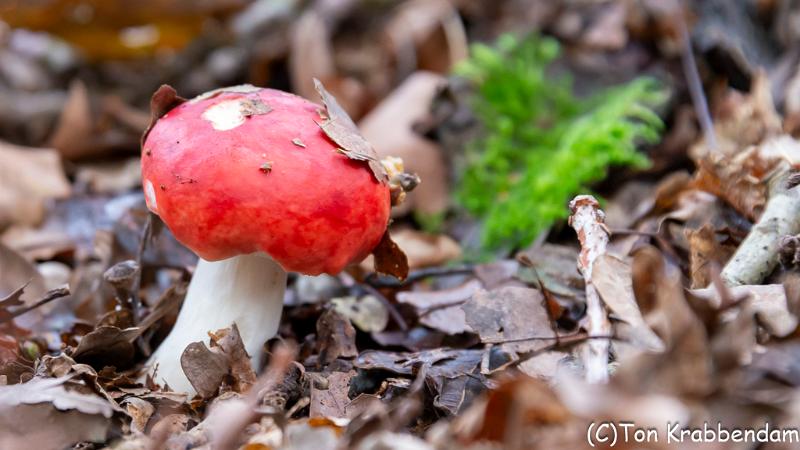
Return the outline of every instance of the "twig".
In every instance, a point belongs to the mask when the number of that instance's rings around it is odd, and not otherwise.
[[[726,285],[731,286],[758,284],[775,269],[778,263],[779,239],[784,236],[797,234],[800,230],[800,186],[787,187],[787,181],[790,176],[790,172],[785,172],[781,175],[776,176],[770,184],[770,196],[763,213],[722,271],[721,277]]]
[[[682,17],[679,21],[682,44],[681,58],[684,74],[686,78],[690,95],[707,145],[710,150],[717,150],[717,143],[713,123],[706,98],[698,71],[691,42],[691,38],[686,25],[685,21]]]
[[[612,328],[604,305],[592,281],[592,275],[593,265],[596,259],[604,254],[609,240],[609,232],[604,223],[605,214],[599,208],[599,204],[593,196],[587,195],[579,195],[572,200],[569,205],[571,213],[568,223],[576,230],[581,246],[581,252],[578,259],[578,267],[584,278],[586,291],[587,317],[587,332],[589,337],[600,336],[608,336],[612,334]],[[585,368],[587,381],[593,383],[604,383],[608,381],[609,341],[602,339],[592,339],[584,346],[582,355]]]
[[[45,293],[43,297],[32,305],[16,310],[12,312],[10,311],[0,319],[0,325],[14,319],[46,304],[54,300],[70,295],[70,290],[68,285],[63,285],[63,286],[53,289]]]
[[[472,274],[475,268],[471,265],[464,265],[453,267],[435,267],[427,268],[411,271],[406,279],[402,281],[390,276],[382,276],[375,273],[372,273],[365,277],[365,283],[377,288],[398,288],[415,282],[421,279],[432,277],[438,277],[455,275]]]

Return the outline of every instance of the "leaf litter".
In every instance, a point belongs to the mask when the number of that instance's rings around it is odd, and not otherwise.
[[[779,201],[796,204],[797,136],[796,73],[781,77],[759,71],[780,52],[791,53],[790,13],[774,15],[783,28],[766,40],[762,20],[778,10],[767,1],[757,20],[739,5],[724,10],[738,20],[730,33],[720,37],[713,7],[665,6],[652,3],[548,6],[515,1],[481,4],[407,1],[397,8],[340,6],[227,7],[212,29],[231,28],[230,41],[220,42],[199,29],[197,46],[164,51],[162,39],[186,32],[178,15],[144,16],[162,30],[153,49],[139,49],[144,60],[81,60],[57,49],[74,46],[72,34],[33,36],[23,29],[1,27],[0,140],[0,372],[0,448],[52,448],[294,448],[577,448],[585,446],[586,423],[595,419],[631,421],[662,430],[667,420],[693,424],[712,417],[730,427],[789,426],[797,422],[797,317],[800,307],[797,273],[800,233],[792,221],[765,234],[768,245],[750,244]],[[276,84],[291,79],[296,91],[312,95],[311,77],[322,79],[314,85],[324,104],[319,127],[348,158],[366,163],[376,180],[392,185],[395,204],[421,179],[421,188],[393,213],[393,223],[375,252],[374,265],[360,264],[337,276],[291,278],[279,336],[265,344],[267,367],[252,369],[235,324],[185,348],[181,364],[199,395],[193,399],[157,384],[158,375],[139,370],[174,322],[196,259],[155,218],[149,233],[135,166],[137,134],[147,129],[147,103],[152,91],[152,122],[184,101],[166,82],[191,95],[232,83]],[[464,43],[502,31],[541,27],[568,49],[559,67],[578,67],[576,82],[589,92],[614,74],[639,72],[646,66],[663,70],[677,94],[663,113],[670,126],[663,142],[652,149],[653,167],[637,174],[614,170],[597,188],[609,245],[576,263],[585,240],[559,223],[532,245],[472,258],[478,223],[450,203],[449,185],[459,179],[461,143],[479,130],[456,80],[446,78],[452,64],[467,54]],[[678,25],[687,7],[698,17],[694,31],[716,144],[698,135],[694,112],[676,68]],[[610,351],[599,360],[609,384],[587,383],[584,349],[602,340]],[[610,328],[601,335],[587,325],[587,302],[594,289]],[[427,175],[413,179],[381,157],[403,153],[405,167]],[[114,25],[100,15],[82,26],[95,32]],[[127,277],[103,276],[128,262],[138,265]],[[321,59],[305,67],[289,54],[321,54]],[[269,105],[245,104],[246,114],[268,113]],[[318,43],[312,24],[323,24],[326,43]],[[404,33],[406,21],[422,13],[426,18]],[[731,261],[746,261],[753,273],[742,273]],[[19,45],[41,38],[49,45]],[[300,16],[305,24],[285,33]],[[730,57],[723,66],[710,55]],[[759,58],[758,47],[775,50]]]

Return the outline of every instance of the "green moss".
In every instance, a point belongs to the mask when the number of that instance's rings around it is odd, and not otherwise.
[[[482,242],[485,248],[526,246],[556,221],[568,217],[567,202],[575,195],[585,191],[590,184],[603,179],[611,165],[648,166],[648,159],[637,151],[637,145],[658,141],[663,124],[653,109],[665,101],[667,95],[654,79],[641,78],[582,99],[573,94],[570,79],[549,77],[546,69],[559,54],[558,43],[553,39],[531,36],[522,41],[506,34],[492,47],[477,43],[472,47],[470,58],[456,68],[456,73],[470,80],[475,86],[472,105],[483,128],[482,136],[467,146],[465,165],[457,194],[458,202],[483,222]]]

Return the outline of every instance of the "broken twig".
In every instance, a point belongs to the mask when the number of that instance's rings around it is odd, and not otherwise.
[[[789,173],[784,171],[784,175],[776,176],[771,183],[769,199],[763,213],[722,271],[721,277],[726,285],[731,286],[760,284],[766,276],[772,272],[779,262],[779,246],[780,240],[783,236],[797,234],[800,230],[800,186],[788,186]]]
[[[606,309],[600,296],[592,281],[592,271],[595,260],[605,254],[609,238],[609,232],[604,223],[605,215],[599,208],[599,204],[593,196],[587,195],[578,195],[570,203],[570,213],[569,224],[576,230],[581,246],[581,250],[578,260],[578,267],[585,281],[587,311],[586,312],[588,337],[612,335],[612,330]],[[583,361],[586,371],[586,380],[593,383],[604,383],[608,381],[608,375],[609,341],[605,339],[590,339],[583,348]]]

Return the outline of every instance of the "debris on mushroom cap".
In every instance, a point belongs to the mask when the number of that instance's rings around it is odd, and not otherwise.
[[[349,158],[361,161],[367,161],[369,166],[377,180],[383,183],[388,182],[388,177],[385,169],[378,159],[377,154],[369,142],[363,137],[355,124],[349,116],[330,93],[326,91],[320,80],[314,79],[315,88],[320,95],[326,110],[320,112],[323,122],[318,124],[329,138],[342,148],[338,149]]]
[[[175,92],[164,87],[157,94],[165,103],[154,103],[154,117],[159,117],[143,141],[142,172],[147,204],[169,226],[176,238],[206,260],[217,260],[255,252],[265,252],[287,270],[311,274],[339,272],[345,265],[362,259],[380,243],[388,224],[391,196],[386,172],[351,120],[338,106],[335,99],[318,84],[328,112],[321,124],[319,106],[297,96],[280,91],[245,86],[216,90],[189,101],[180,100]],[[177,106],[165,111],[164,104]],[[193,183],[180,183],[189,178]]]

